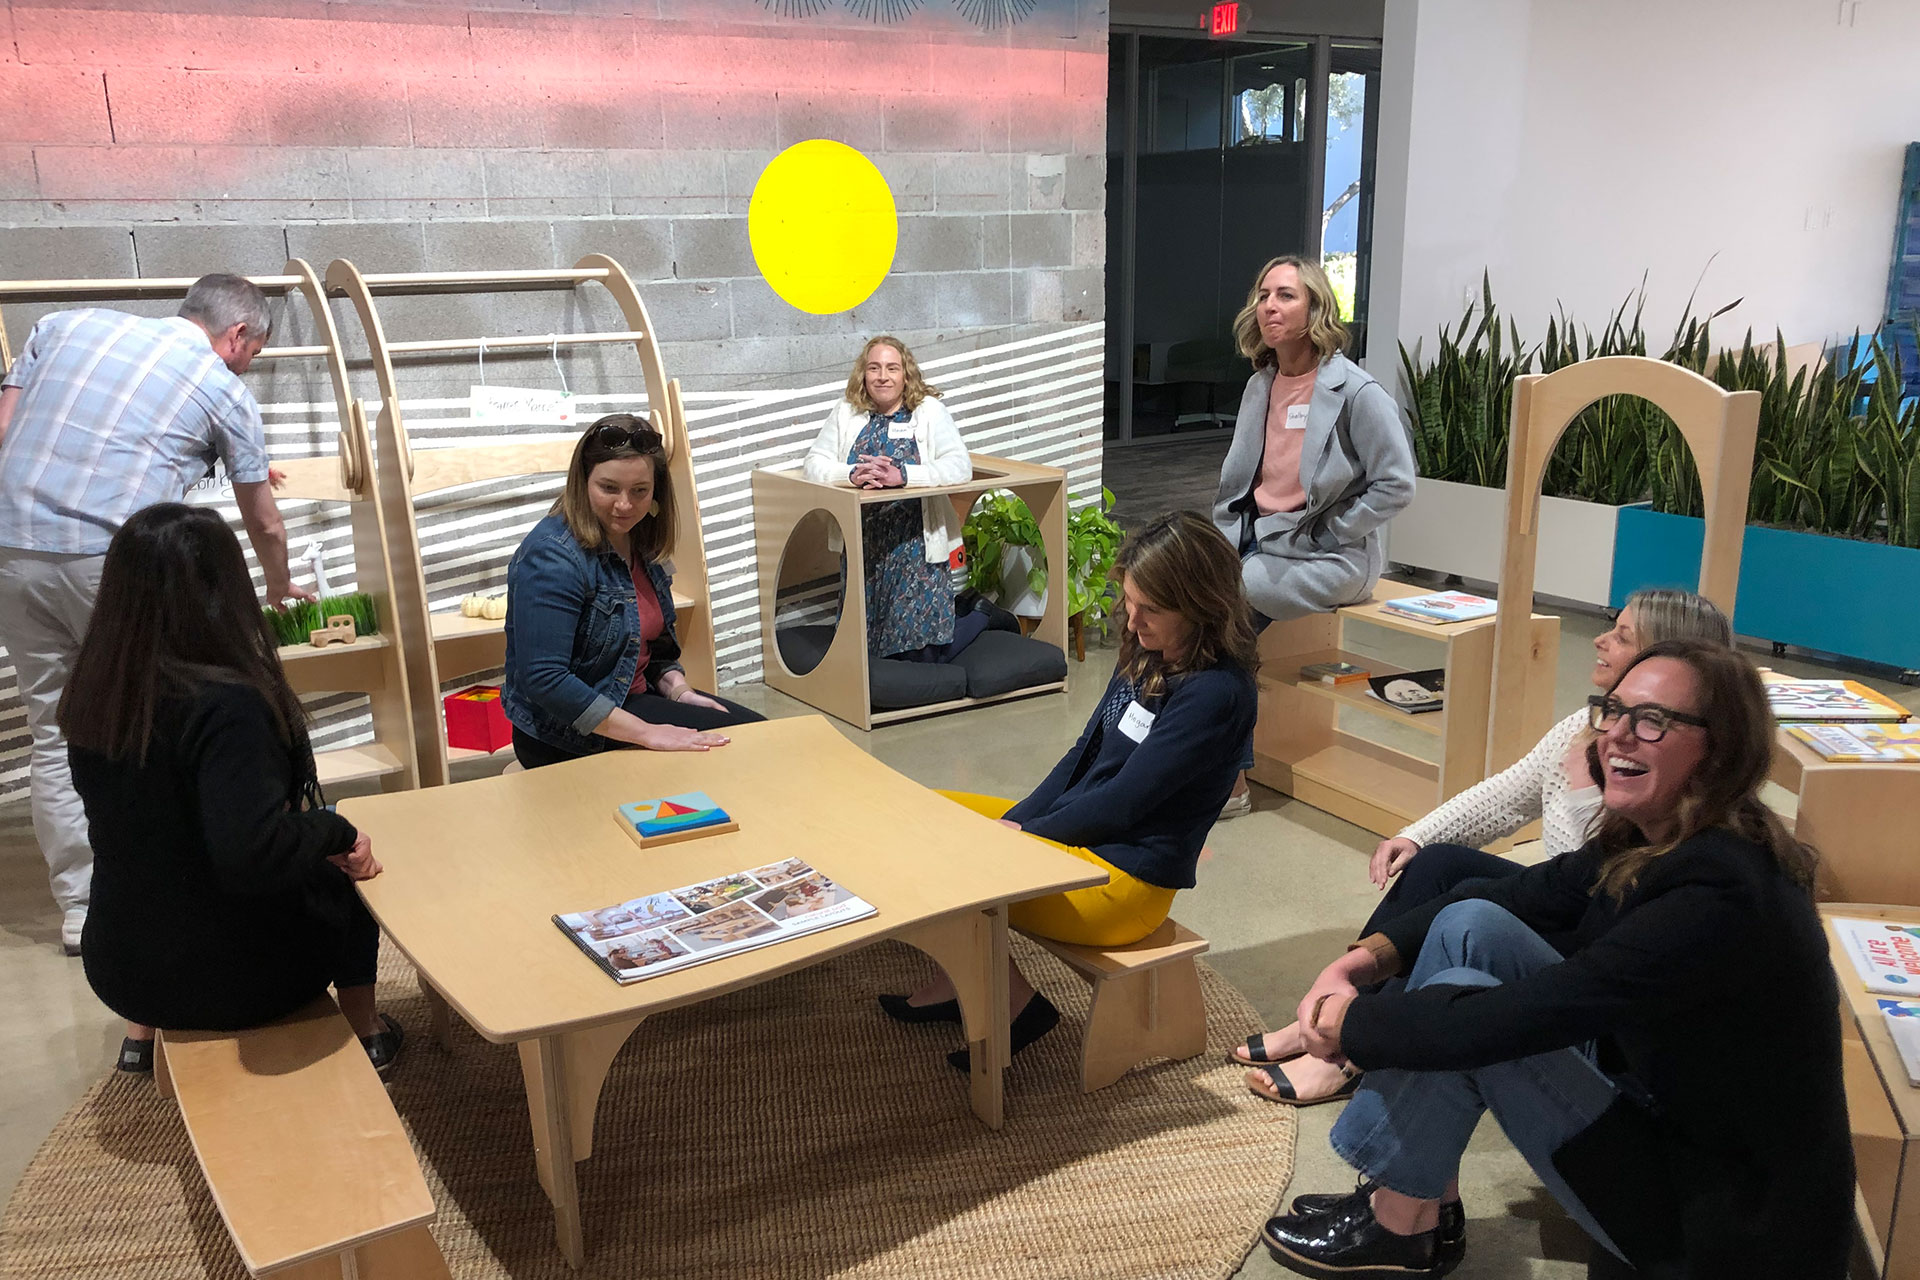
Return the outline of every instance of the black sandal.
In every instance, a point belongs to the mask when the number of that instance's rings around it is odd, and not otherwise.
[[[1347,1099],[1355,1092],[1364,1073],[1360,1069],[1344,1063],[1341,1068],[1346,1079],[1332,1092],[1318,1097],[1303,1099],[1296,1097],[1292,1085],[1281,1069],[1282,1064],[1266,1064],[1253,1069],[1266,1077],[1274,1092],[1267,1093],[1249,1083],[1249,1091],[1270,1102],[1297,1107],[1306,1107]]]
[[[1265,1033],[1256,1033],[1247,1038],[1244,1057],[1237,1051],[1229,1053],[1229,1060],[1238,1066],[1257,1067],[1286,1063],[1305,1055],[1303,1051],[1276,1057],[1269,1057],[1264,1049]]]
[[[152,1072],[154,1065],[155,1039],[137,1040],[129,1037],[123,1039],[116,1065],[118,1070],[129,1073],[142,1074]]]
[[[360,1041],[377,1072],[383,1076],[389,1072],[400,1053],[405,1038],[403,1029],[390,1014],[380,1012],[377,1016],[383,1029],[371,1035],[360,1037]]]

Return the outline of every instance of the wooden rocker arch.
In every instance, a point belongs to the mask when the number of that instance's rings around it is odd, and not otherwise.
[[[1579,362],[1547,375],[1523,375],[1515,380],[1507,487],[1506,523],[1494,643],[1494,681],[1487,761],[1489,775],[1516,762],[1534,745],[1530,726],[1551,720],[1551,708],[1528,704],[1527,658],[1536,566],[1541,485],[1554,448],[1575,417],[1598,400],[1617,395],[1633,395],[1654,404],[1673,420],[1689,447],[1701,481],[1706,525],[1698,593],[1733,615],[1761,397],[1758,391],[1727,392],[1703,376],[1669,362],[1642,356],[1610,356]]]
[[[576,440],[521,441],[415,450],[410,444],[394,361],[396,356],[541,350],[586,345],[632,345],[640,362],[651,420],[661,432],[677,497],[673,592],[684,665],[693,684],[711,690],[717,682],[706,560],[684,410],[678,381],[666,378],[650,316],[626,269],[605,254],[588,254],[569,269],[363,274],[350,260],[335,260],[326,272],[326,292],[349,299],[362,325],[381,401],[373,442],[373,476],[393,535],[389,560],[397,607],[421,639],[406,650],[412,720],[421,786],[449,782],[451,761],[478,753],[449,748],[442,721],[442,683],[504,665],[504,622],[430,610],[415,502],[421,496],[480,482],[567,471]],[[621,331],[391,340],[379,314],[378,297],[575,290],[590,284],[603,286],[619,307],[628,327]]]

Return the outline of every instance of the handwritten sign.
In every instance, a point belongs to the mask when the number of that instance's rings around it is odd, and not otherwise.
[[[470,415],[475,424],[532,424],[569,426],[574,423],[573,396],[566,392],[473,384],[470,388]]]

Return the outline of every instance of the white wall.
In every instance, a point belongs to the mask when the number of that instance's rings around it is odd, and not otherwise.
[[[1664,338],[1699,279],[1699,302],[1710,308],[1740,297],[1746,301],[1715,327],[1722,341],[1735,342],[1748,324],[1769,336],[1777,325],[1790,343],[1829,339],[1877,324],[1884,297],[1905,143],[1920,139],[1920,2],[1889,0],[1386,0],[1387,72],[1412,64],[1410,82],[1387,86],[1381,137],[1382,218],[1376,234],[1376,333],[1411,343],[1460,316],[1464,295],[1490,267],[1497,301],[1535,338],[1559,301],[1577,321],[1595,328],[1647,272],[1649,335]],[[1391,341],[1381,341],[1367,363],[1391,386],[1398,358]],[[1389,212],[1396,180],[1406,213],[1403,226]]]

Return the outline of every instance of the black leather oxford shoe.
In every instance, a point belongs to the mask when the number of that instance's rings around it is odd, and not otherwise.
[[[1404,1236],[1389,1232],[1378,1223],[1371,1208],[1369,1192],[1355,1192],[1330,1211],[1270,1218],[1262,1235],[1276,1261],[1297,1273],[1322,1280],[1406,1280],[1410,1277],[1442,1277],[1454,1269],[1464,1255],[1464,1227],[1453,1240],[1444,1240],[1441,1229]]]

